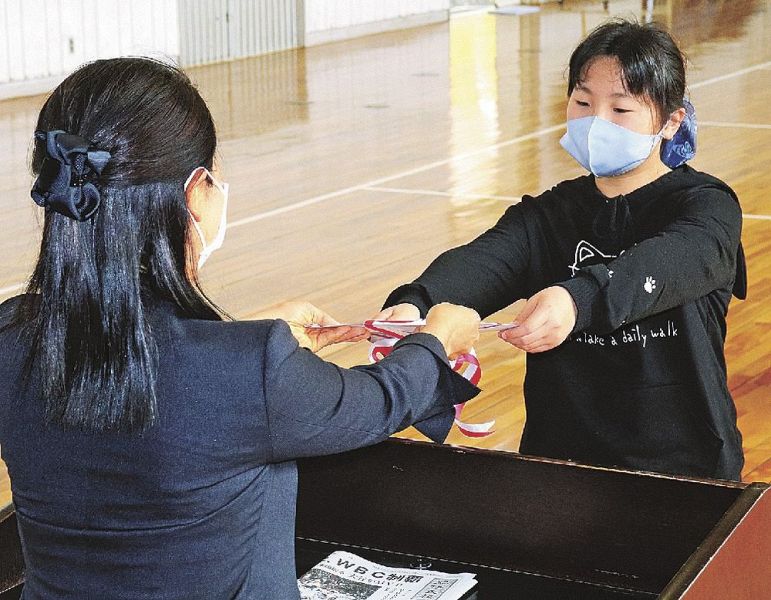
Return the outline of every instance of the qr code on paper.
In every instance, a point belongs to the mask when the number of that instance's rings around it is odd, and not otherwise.
[[[426,586],[417,593],[413,598],[416,600],[433,600],[441,597],[443,593],[447,591],[455,582],[457,580],[451,579],[434,578],[428,582]]]

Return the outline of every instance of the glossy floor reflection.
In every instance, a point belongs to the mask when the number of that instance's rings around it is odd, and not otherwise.
[[[727,347],[730,385],[736,401],[746,449],[745,480],[771,480],[771,252],[771,176],[769,172],[771,133],[771,0],[611,0],[607,13],[597,1],[567,0],[526,16],[459,15],[447,23],[190,70],[209,102],[218,124],[225,177],[232,185],[227,244],[207,262],[204,281],[216,300],[238,317],[247,318],[263,308],[289,298],[308,298],[342,320],[362,319],[375,313],[391,288],[417,275],[441,250],[465,242],[496,221],[508,204],[582,172],[557,144],[564,130],[566,64],[572,49],[587,32],[611,15],[655,19],[670,27],[690,57],[690,93],[699,115],[699,152],[692,165],[726,180],[739,194],[746,217],[743,237],[749,264],[749,299],[731,304]],[[0,243],[0,300],[17,293],[27,275],[39,240],[38,212],[27,195],[32,181],[25,164],[36,115],[44,97],[0,101],[0,203],[6,216]],[[475,441],[453,432],[450,442],[516,451],[524,417],[521,386],[525,355],[489,336],[478,347],[484,370],[483,393],[465,415],[472,421],[496,419],[496,434]],[[361,344],[325,353],[342,366],[366,361],[366,346]]]

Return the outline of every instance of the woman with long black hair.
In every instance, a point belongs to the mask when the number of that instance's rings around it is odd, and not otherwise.
[[[452,422],[452,406],[473,397],[478,391],[450,369],[447,358],[468,349],[477,337],[479,317],[472,310],[447,304],[430,311],[423,332],[405,337],[380,364],[346,370],[325,362],[297,343],[315,350],[329,342],[356,337],[357,331],[310,329],[304,325],[333,322],[328,316],[306,302],[286,305],[269,320],[232,322],[200,290],[197,271],[224,239],[228,189],[214,171],[215,129],[207,107],[184,73],[169,65],[148,59],[123,58],[92,62],[73,73],[48,97],[37,122],[32,167],[37,177],[31,197],[46,210],[41,250],[26,293],[0,304],[0,444],[9,472],[27,569],[23,598],[36,598],[297,598],[293,545],[297,457],[338,452],[374,443],[416,421],[443,440]]]

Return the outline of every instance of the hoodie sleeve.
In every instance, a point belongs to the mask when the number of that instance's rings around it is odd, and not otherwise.
[[[678,306],[706,295],[715,290],[725,288],[730,290],[737,273],[737,262],[740,258],[741,210],[735,198],[726,190],[710,187],[693,191],[684,198],[676,218],[655,235],[636,244],[606,265],[600,264],[582,268],[574,278],[557,284],[568,290],[575,302],[578,310],[575,332],[590,328],[599,333],[610,333],[625,324]]]
[[[441,302],[448,302],[474,308],[483,318],[507,306],[524,295],[524,274],[528,266],[530,253],[527,231],[524,220],[523,204],[517,204],[509,208],[494,226],[469,243],[449,250],[439,255],[414,282],[395,289],[385,301],[384,308],[401,303],[410,303],[418,307],[423,317],[430,307]]]

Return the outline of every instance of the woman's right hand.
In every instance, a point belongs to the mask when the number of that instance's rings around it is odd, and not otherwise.
[[[425,326],[421,327],[421,332],[431,334],[438,338],[444,347],[449,359],[454,360],[458,355],[469,352],[479,337],[479,326],[481,320],[477,312],[469,308],[448,303],[441,303],[431,308],[427,314]]]
[[[368,332],[364,328],[345,326],[339,326],[339,323],[325,312],[309,302],[305,301],[288,301],[263,311],[253,318],[258,319],[283,319],[289,326],[292,334],[301,346],[310,350],[314,353],[329,345],[344,342],[354,342],[368,338]]]

